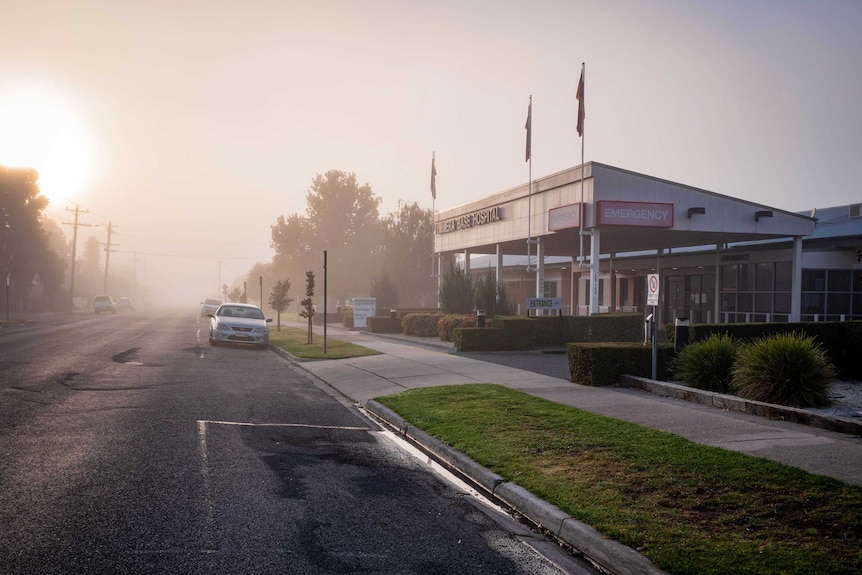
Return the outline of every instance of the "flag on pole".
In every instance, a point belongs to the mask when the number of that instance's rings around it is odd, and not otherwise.
[[[437,175],[435,164],[435,155],[436,154],[432,153],[432,159],[431,174],[430,187],[433,199],[436,200],[436,173]]]
[[[531,157],[531,117],[532,95],[529,99],[528,109],[528,113],[525,126],[526,132],[526,148],[525,161],[529,161]]]
[[[583,136],[585,115],[584,92],[584,70],[585,66],[583,63],[579,82],[577,90],[576,97],[579,103],[578,108],[577,130],[580,138]]]

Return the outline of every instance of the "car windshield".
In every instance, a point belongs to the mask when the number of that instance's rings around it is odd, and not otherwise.
[[[233,306],[223,306],[218,310],[217,315],[223,317],[237,317],[253,319],[264,319],[261,311],[256,308]]]

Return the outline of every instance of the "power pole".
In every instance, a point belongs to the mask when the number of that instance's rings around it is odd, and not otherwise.
[[[109,264],[111,248],[112,222],[109,221],[108,227],[108,231],[106,247],[106,260],[104,278],[103,293],[108,296],[108,284]]]
[[[72,211],[75,213],[75,217],[73,227],[73,237],[71,269],[69,301],[70,305],[70,312],[74,312],[74,297],[75,275],[76,253],[77,236],[78,226],[88,226],[91,224],[79,224],[78,217],[80,213],[89,213],[89,210],[80,210],[77,203],[75,209],[66,208],[66,211]]]

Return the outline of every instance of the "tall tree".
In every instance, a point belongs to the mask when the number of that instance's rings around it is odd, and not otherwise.
[[[474,307],[474,288],[471,276],[462,265],[452,261],[448,270],[442,279],[439,295],[440,308],[445,314],[470,314]]]
[[[31,301],[30,292],[35,283],[50,282],[51,289],[56,289],[58,272],[62,278],[62,268],[55,253],[50,248],[47,234],[41,224],[43,211],[49,202],[40,192],[38,184],[38,172],[33,169],[0,167],[0,287],[0,292],[9,297],[16,309],[24,309]]]
[[[409,204],[399,200],[397,212],[389,214],[382,220],[383,236],[382,245],[384,270],[397,270],[392,279],[398,293],[402,295],[402,305],[412,306],[431,307],[436,305],[437,295],[436,279],[431,276],[431,266],[433,250],[433,215],[431,210],[423,209],[416,203]]]
[[[379,212],[380,198],[375,195],[368,184],[358,185],[355,174],[331,169],[323,175],[317,173],[306,196],[307,203],[305,216],[294,214],[288,217],[280,216],[272,230],[271,246],[277,251],[274,262],[281,272],[289,275],[310,269],[322,270],[322,252],[328,250],[329,291],[341,300],[364,294],[376,272],[381,235]]]

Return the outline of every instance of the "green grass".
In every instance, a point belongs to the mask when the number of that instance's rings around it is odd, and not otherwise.
[[[288,352],[296,357],[306,359],[341,359],[380,354],[377,351],[361,346],[327,337],[326,342],[326,355],[323,349],[324,339],[322,335],[315,333],[311,344],[307,344],[307,331],[303,329],[282,326],[280,331],[276,331],[276,327],[271,327],[270,336],[270,343]]]
[[[776,462],[718,448],[696,444],[678,436],[564,406],[495,385],[468,385],[416,389],[377,399],[410,421],[503,477],[516,483],[612,538],[636,549],[672,575],[779,574],[846,574],[862,572],[862,487],[815,475]]]

